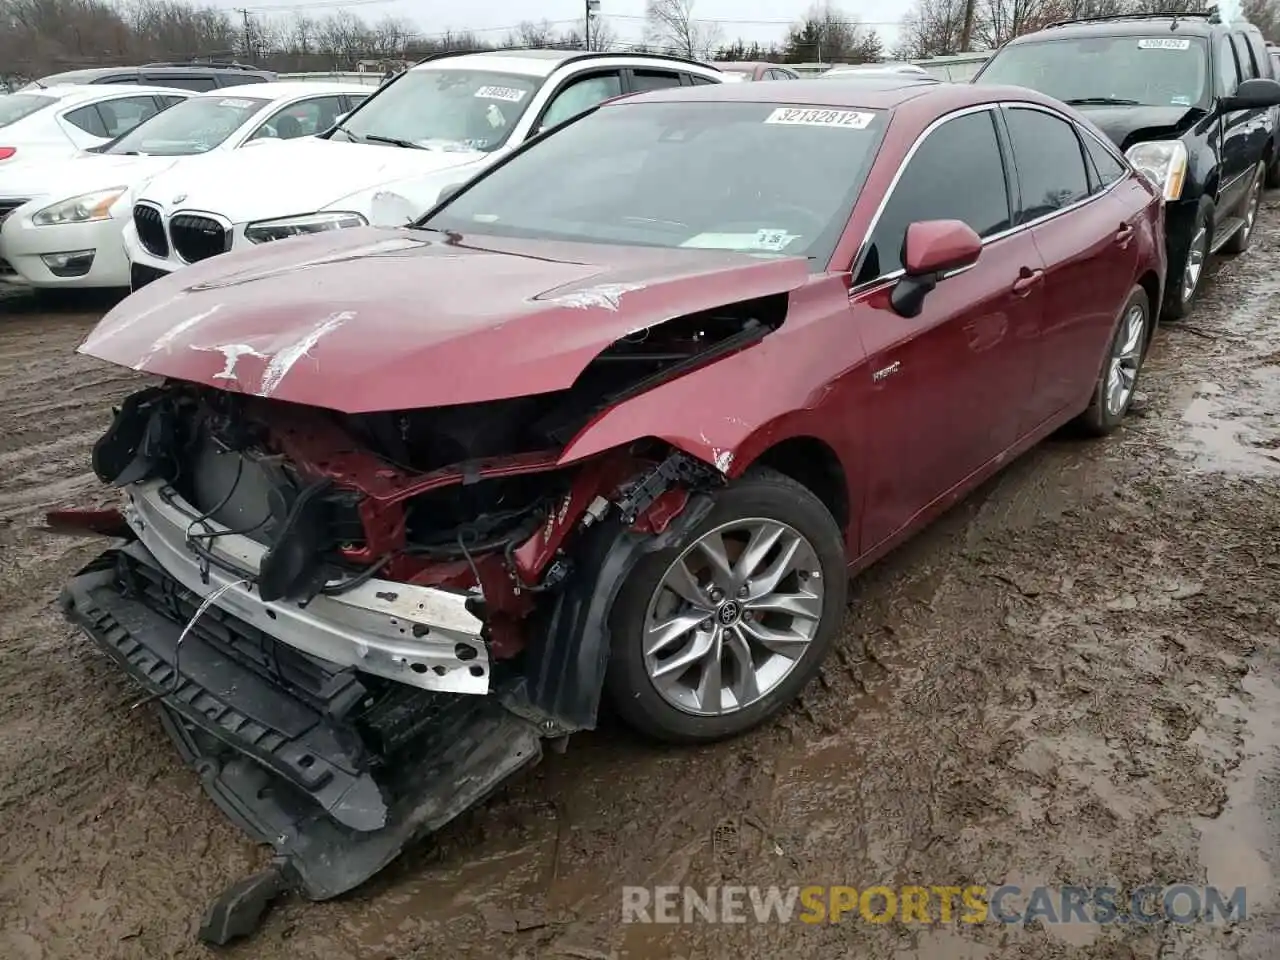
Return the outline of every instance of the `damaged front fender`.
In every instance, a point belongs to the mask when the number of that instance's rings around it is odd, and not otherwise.
[[[770,447],[797,436],[815,437],[835,449],[857,449],[859,436],[847,373],[835,364],[848,363],[850,330],[842,315],[805,318],[816,304],[845,303],[848,295],[825,288],[835,280],[815,285],[794,297],[785,323],[759,342],[632,397],[598,414],[565,445],[558,462],[566,466],[646,438],[657,438],[715,468],[728,479],[739,476]]]

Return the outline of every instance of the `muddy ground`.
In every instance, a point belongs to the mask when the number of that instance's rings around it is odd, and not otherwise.
[[[1056,439],[1037,449],[855,585],[845,641],[821,679],[783,719],[745,739],[704,750],[654,749],[607,722],[341,902],[281,904],[255,939],[225,952],[230,958],[847,957],[893,960],[1270,958],[1280,950],[1280,592],[1280,204],[1272,198],[1251,252],[1222,264],[1190,322],[1162,330],[1144,376],[1150,407],[1108,442]],[[176,757],[150,708],[129,709],[137,696],[119,673],[60,620],[52,604],[61,582],[94,552],[95,543],[45,535],[34,528],[45,507],[107,500],[89,473],[88,450],[132,378],[72,353],[102,308],[89,303],[43,313],[27,298],[0,299],[0,956],[17,960],[210,956],[192,938],[207,900],[265,858],[226,824]],[[1249,917],[1243,924],[1114,926],[888,925],[628,925],[620,922],[623,885],[1004,883],[1032,886],[1204,883],[1249,887]]]

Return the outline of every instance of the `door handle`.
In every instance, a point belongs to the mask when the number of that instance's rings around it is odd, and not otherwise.
[[[1044,280],[1044,270],[1040,269],[1033,270],[1025,266],[1021,268],[1019,277],[1012,286],[1013,293],[1018,296],[1025,296],[1038,284]]]
[[[1127,247],[1134,235],[1134,227],[1126,222],[1120,225],[1115,237],[1117,243],[1122,249]]]

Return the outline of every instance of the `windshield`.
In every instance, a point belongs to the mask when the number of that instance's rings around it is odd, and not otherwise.
[[[1208,60],[1205,45],[1200,38],[1165,36],[1154,37],[1094,37],[1009,45],[994,57],[975,83],[1025,86],[1068,103],[1162,106],[1201,106],[1207,95]]]
[[[221,144],[249,119],[271,101],[260,98],[214,97],[195,97],[184,101],[156,115],[124,135],[102,151],[106,154],[136,154],[162,156],[185,156],[205,153]]]
[[[542,78],[515,74],[459,69],[413,69],[400,76],[350,115],[332,138],[428,149],[496,150],[504,144],[542,82]]]
[[[795,107],[756,103],[667,103],[621,104],[601,109],[565,126],[474,183],[421,226],[459,233],[664,247],[728,250],[764,255],[804,256],[825,266],[842,231],[881,137],[884,116],[873,111]]]
[[[56,103],[58,98],[33,94],[18,93],[0,96],[0,127],[13,123],[51,104]]]

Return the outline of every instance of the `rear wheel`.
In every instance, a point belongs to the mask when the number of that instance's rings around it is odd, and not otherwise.
[[[815,675],[833,643],[843,617],[847,592],[846,559],[841,531],[826,507],[806,488],[774,470],[756,469],[724,490],[708,516],[682,547],[659,552],[642,559],[623,588],[611,613],[612,649],[606,684],[618,712],[631,726],[652,737],[672,742],[707,742],[741,734],[765,721],[791,702]]]
[[[1102,436],[1112,432],[1120,425],[1132,402],[1149,339],[1150,323],[1149,301],[1146,292],[1140,287],[1135,286],[1124,307],[1096,384],[1093,398],[1089,406],[1079,419],[1080,426],[1091,435]]]

